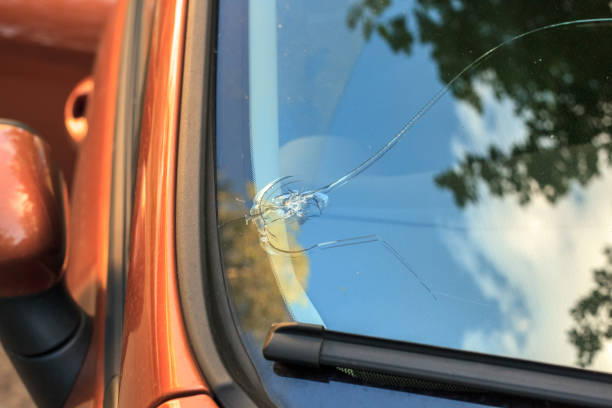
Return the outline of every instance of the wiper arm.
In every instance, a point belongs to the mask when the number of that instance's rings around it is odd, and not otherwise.
[[[612,406],[612,375],[534,362],[437,347],[414,343],[371,337],[328,330],[321,326],[298,323],[283,323],[272,325],[262,353],[266,359],[282,363],[317,368],[336,367],[367,371],[401,377],[416,378],[538,398],[594,406]]]

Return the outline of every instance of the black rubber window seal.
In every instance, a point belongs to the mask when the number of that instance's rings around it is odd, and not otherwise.
[[[215,142],[216,58],[217,36],[217,1],[192,0],[189,5],[187,17],[184,62],[179,129],[179,142],[177,162],[176,216],[177,271],[181,303],[185,324],[192,349],[203,375],[215,398],[223,407],[274,407],[268,395],[240,337],[227,290],[227,284],[223,273],[217,231]]]

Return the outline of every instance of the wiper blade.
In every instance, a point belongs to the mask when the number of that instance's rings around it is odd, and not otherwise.
[[[266,359],[285,364],[319,368],[335,367],[366,371],[402,377],[415,378],[525,396],[591,406],[612,406],[612,375],[522,360],[430,346],[421,344],[365,336],[328,330],[321,326],[299,323],[283,323],[272,325],[262,353]]]

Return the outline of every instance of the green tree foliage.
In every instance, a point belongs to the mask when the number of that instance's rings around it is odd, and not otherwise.
[[[612,247],[607,247],[604,252],[607,259],[607,265],[602,268],[593,271],[593,276],[596,287],[586,296],[580,299],[570,312],[575,322],[575,326],[568,333],[571,343],[575,345],[578,352],[577,364],[584,368],[591,365],[596,355],[601,349],[605,340],[612,340]]]
[[[535,194],[541,194],[553,203],[566,194],[574,182],[584,186],[600,173],[602,158],[607,162],[612,155],[612,145],[609,139],[612,123],[612,71],[610,67],[608,50],[612,48],[612,24],[591,24],[554,29],[533,34],[505,46],[455,80],[450,90],[456,98],[468,102],[481,111],[482,103],[476,89],[477,82],[490,86],[498,98],[508,98],[513,101],[517,114],[524,118],[528,129],[528,138],[505,153],[491,145],[486,155],[467,154],[458,167],[443,172],[435,177],[436,184],[452,193],[457,205],[461,207],[479,200],[478,185],[482,181],[493,195],[515,194],[522,205],[528,203]],[[462,0],[418,0],[414,14],[417,24],[414,34],[393,28],[402,27],[408,31],[408,23],[405,13],[390,17],[391,0],[368,0],[351,7],[347,21],[350,29],[361,25],[366,39],[375,31],[379,32],[392,50],[410,53],[414,37],[431,47],[441,80],[447,83],[484,53],[516,36],[547,25],[583,19],[612,17],[608,2],[569,0],[563,1],[551,0],[516,2],[493,0],[472,1]],[[403,24],[397,22],[397,18],[405,20]]]
[[[408,29],[407,25],[407,21],[404,15],[395,16],[385,19],[381,17],[383,13],[391,4],[391,0],[363,0],[362,2],[354,5],[348,10],[347,23],[350,29],[355,29],[360,26],[365,39],[369,40],[374,32],[380,35],[389,45],[393,52],[402,52],[406,54],[410,54],[412,49],[413,36]]]
[[[300,293],[285,292],[286,300],[281,296],[275,276],[272,272],[273,263],[283,256],[288,258],[302,288],[306,288],[309,275],[309,265],[308,258],[304,253],[292,256],[266,253],[260,243],[260,237],[256,228],[252,223],[246,224],[244,216],[245,212],[244,205],[236,200],[227,185],[222,185],[217,193],[220,244],[225,273],[236,310],[243,328],[249,331],[259,343],[263,343],[271,324],[291,320],[284,302],[299,302]],[[253,186],[248,186],[248,190],[254,195]]]

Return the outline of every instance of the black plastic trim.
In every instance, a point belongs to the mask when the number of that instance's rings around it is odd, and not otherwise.
[[[68,341],[77,329],[80,321],[82,312],[76,303],[71,298],[63,281],[40,293],[25,296],[0,298],[0,341],[8,352],[24,356],[34,356],[47,353]]]
[[[575,404],[608,407],[612,406],[612,375],[540,363],[418,344],[327,330],[321,326],[298,323],[285,323],[272,326],[262,352],[266,359],[288,364],[316,367],[340,367],[406,377],[412,377],[531,397]]]
[[[0,329],[3,345],[16,370],[37,406],[43,408],[58,408],[62,406],[70,393],[89,348],[92,328],[90,319],[76,304],[70,296],[62,280],[47,291],[34,295],[21,297],[0,299]]]
[[[195,0],[190,2],[187,19],[177,167],[176,212],[177,270],[181,303],[188,335],[195,355],[203,374],[215,397],[223,406],[234,407],[274,406],[267,395],[256,370],[242,342],[235,322],[223,272],[217,234],[216,175],[214,147],[216,83],[215,78],[216,62],[215,53],[217,37],[217,5],[215,1]]]

